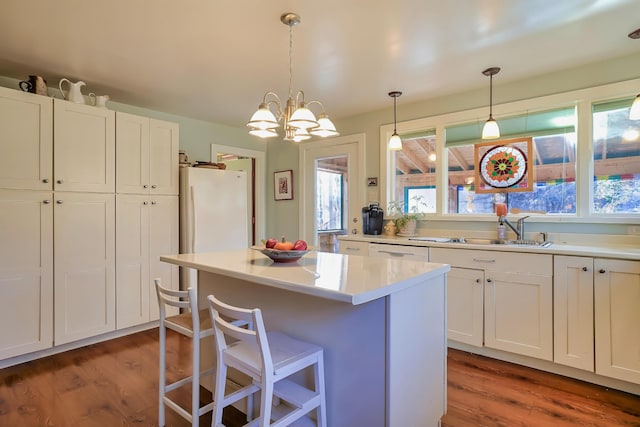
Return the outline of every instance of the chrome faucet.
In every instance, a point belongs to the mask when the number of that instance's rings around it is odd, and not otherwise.
[[[505,224],[514,231],[517,240],[524,240],[525,232],[525,219],[529,217],[528,215],[517,220],[517,225],[515,226],[504,216],[500,216],[499,219],[500,224]]]

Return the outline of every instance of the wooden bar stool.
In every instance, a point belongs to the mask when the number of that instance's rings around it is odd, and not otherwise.
[[[279,332],[266,332],[260,309],[245,309],[225,304],[209,294],[208,299],[213,324],[216,353],[216,373],[212,427],[222,427],[222,416],[223,408],[260,390],[261,394],[260,416],[246,425],[265,427],[279,427],[293,425],[314,425],[326,427],[326,411],[323,354],[323,349],[319,346],[298,340]],[[252,378],[252,383],[229,394],[224,393],[228,367],[234,368]],[[288,379],[289,375],[313,365],[314,379],[314,391]],[[234,325],[229,319],[246,322],[250,327],[244,328]],[[316,409],[317,424],[305,415]],[[274,402],[279,403],[272,407]]]
[[[210,316],[206,309],[198,311],[196,292],[193,287],[185,291],[178,291],[165,288],[161,286],[160,279],[154,279],[158,300],[160,317],[159,328],[160,361],[159,376],[159,416],[158,423],[160,427],[165,426],[165,406],[170,408],[191,423],[192,427],[198,427],[200,416],[212,410],[213,402],[200,407],[200,377],[213,374],[214,368],[200,372],[200,340],[213,334],[213,330]],[[181,379],[170,384],[166,384],[166,328],[171,329],[192,339],[192,375]],[[192,385],[190,411],[186,410],[167,396],[167,393],[189,383]],[[166,317],[167,305],[185,310],[182,314]]]

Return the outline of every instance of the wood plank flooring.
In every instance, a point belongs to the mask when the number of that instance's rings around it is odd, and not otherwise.
[[[157,426],[158,349],[157,328],[125,337],[67,352],[20,365],[0,370],[0,427],[67,427]],[[551,374],[450,349],[448,360],[448,413],[443,419],[442,427],[515,426],[591,426],[595,427],[640,426],[640,397]],[[172,379],[190,372],[190,340],[169,331],[167,360],[172,369],[167,375]],[[230,408],[225,413],[225,426],[230,427],[242,426],[242,414]],[[185,427],[189,424],[168,409],[166,426]],[[187,404],[190,392],[186,390],[179,397]],[[210,426],[210,417],[203,417],[200,426]]]

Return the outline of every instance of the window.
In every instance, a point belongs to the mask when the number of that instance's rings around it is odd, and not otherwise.
[[[422,195],[419,211],[426,213],[436,213],[436,193],[435,189],[436,179],[435,173],[437,164],[435,130],[429,130],[421,133],[401,135],[403,150],[395,152],[394,201],[401,202],[406,208],[410,208],[415,202],[414,196]]]
[[[594,104],[592,109],[593,125],[594,194],[592,209],[594,213],[605,214],[619,214],[640,213],[640,120],[629,120],[629,111],[633,98],[623,100]]]
[[[574,214],[576,210],[575,163],[576,155],[575,108],[571,107],[509,117],[499,120],[502,139],[524,136],[533,136],[533,152],[528,156],[529,167],[534,167],[534,190],[530,192],[506,193],[506,202],[510,210],[518,209],[523,211],[558,214]],[[467,214],[494,213],[494,194],[488,193],[476,194],[474,190],[474,144],[480,142],[482,123],[476,122],[446,127],[445,146],[448,158],[449,213]]]
[[[343,173],[334,171],[317,169],[317,174],[316,193],[317,231],[326,231],[341,230],[343,227],[343,206],[344,202],[343,191]]]

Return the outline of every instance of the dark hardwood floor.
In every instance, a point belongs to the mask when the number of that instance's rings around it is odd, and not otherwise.
[[[158,347],[155,329],[0,370],[0,427],[70,427],[157,426]],[[443,419],[443,427],[514,426],[598,426],[640,426],[640,397],[547,373],[450,349],[448,360],[448,413]],[[167,362],[172,367],[168,375],[171,379],[190,371],[190,347],[187,339],[169,331]],[[242,425],[241,413],[228,409],[224,420],[227,427]],[[186,427],[188,423],[167,409],[167,426]],[[188,405],[189,393],[186,389],[179,397]],[[201,426],[210,426],[210,417],[203,417]]]

